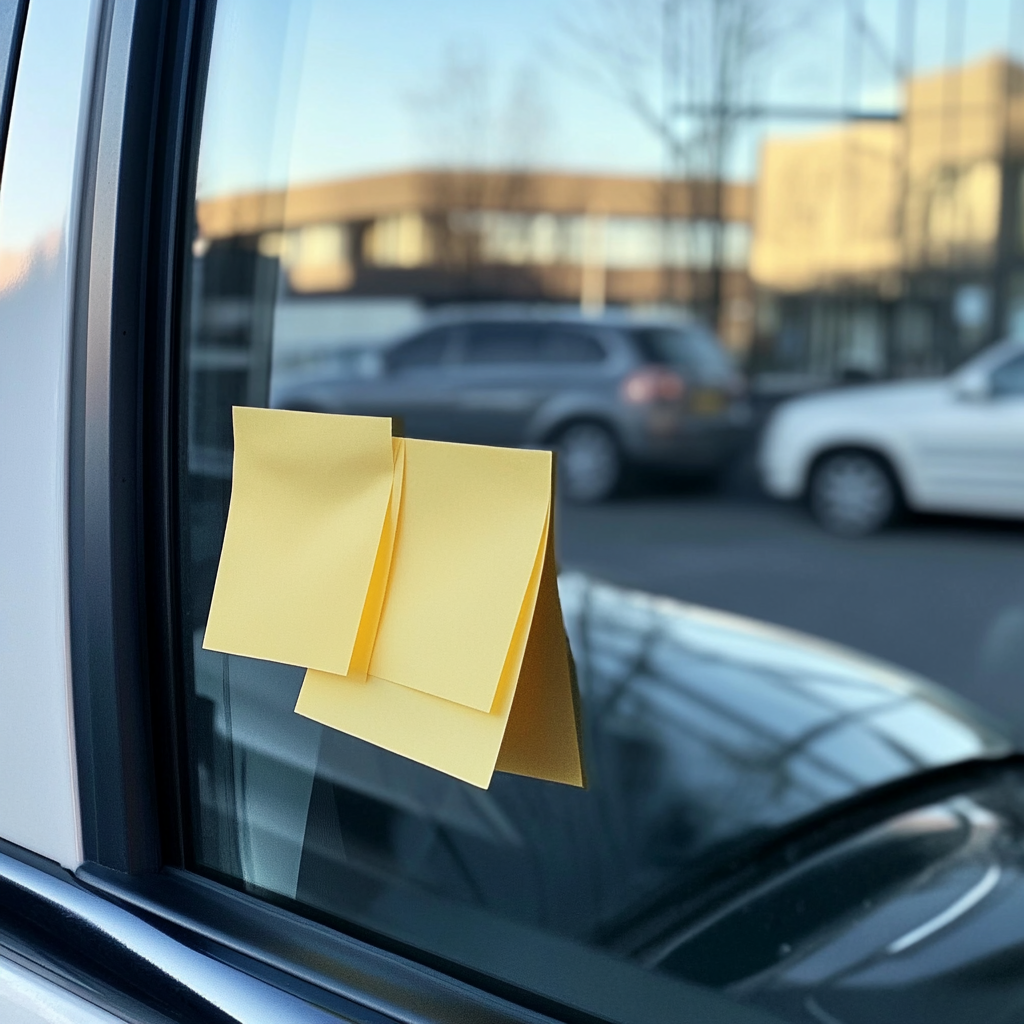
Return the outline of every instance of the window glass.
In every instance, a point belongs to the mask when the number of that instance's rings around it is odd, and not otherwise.
[[[998,396],[1019,396],[1024,395],[1024,356],[1009,361],[992,373],[992,392]]]
[[[435,330],[407,341],[395,347],[388,355],[388,365],[393,369],[401,371],[405,370],[426,369],[439,367],[447,358],[451,348],[452,334],[446,330]]]
[[[601,362],[605,357],[605,349],[594,337],[579,332],[561,328],[555,328],[548,332],[545,338],[540,358],[549,363],[580,364],[592,364]]]
[[[1024,265],[1018,249],[1008,155],[1024,148],[1020,50],[1009,1],[941,10],[890,0],[851,5],[785,0],[530,1],[217,0],[188,196],[192,235],[183,254],[176,502],[185,738],[187,867],[505,993],[530,993],[557,1014],[629,1021],[741,1019],[743,1002],[787,1021],[1015,1019],[1024,990],[1005,975],[1006,949],[979,966],[936,956],[935,949],[981,950],[974,911],[947,920],[949,906],[1003,906],[988,869],[1016,873],[1024,827],[1015,781],[990,799],[957,788],[980,761],[1008,756],[1024,733],[1020,675],[1024,659],[1024,424],[1014,403],[969,402],[941,377],[965,360],[989,371],[987,347],[1013,329]],[[556,542],[562,610],[578,676],[586,790],[499,772],[479,789],[294,713],[305,669],[203,649],[231,495],[235,406],[396,417],[406,437],[557,451]],[[995,393],[1021,393],[1024,363],[1016,358],[993,375]],[[921,811],[937,776],[951,804]],[[888,463],[886,451],[905,451],[909,469]]]
[[[541,327],[531,329],[500,325],[472,326],[468,331],[464,342],[463,361],[468,364],[526,364],[538,362],[542,357],[543,345]]]
[[[729,378],[732,373],[732,368],[728,357],[714,337],[699,330],[644,329],[635,331],[634,335],[644,356],[652,362],[669,364],[690,371],[703,378]]]

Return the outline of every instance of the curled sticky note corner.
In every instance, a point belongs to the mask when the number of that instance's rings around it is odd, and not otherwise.
[[[393,438],[389,420],[236,408],[235,476],[225,540],[204,647],[302,665],[307,671],[295,710],[303,715],[484,788],[498,770],[581,786],[585,784],[580,738],[579,697],[558,598],[553,541],[553,457],[551,453]],[[286,577],[280,593],[299,598],[300,607],[265,630],[280,594],[263,592]],[[258,638],[245,633],[245,617],[255,605],[265,629]],[[299,611],[310,613],[300,636],[284,636]],[[311,574],[310,549],[325,545],[323,565]],[[309,621],[317,630],[334,627],[335,636],[311,642]],[[296,446],[292,465],[279,456],[290,445]],[[264,493],[272,495],[269,514],[258,505]],[[329,575],[342,567],[343,588]],[[324,473],[339,476],[333,485],[324,482]],[[281,417],[312,417],[297,424]]]

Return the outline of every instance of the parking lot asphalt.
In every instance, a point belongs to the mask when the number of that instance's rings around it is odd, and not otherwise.
[[[610,582],[763,620],[851,647],[942,683],[999,718],[1004,726],[1024,739],[1024,524],[913,516],[876,536],[858,540],[839,539],[823,532],[800,507],[776,504],[762,497],[750,479],[742,476],[720,490],[684,486],[648,488],[598,507],[562,506],[558,521],[559,559],[564,569],[578,569]]]

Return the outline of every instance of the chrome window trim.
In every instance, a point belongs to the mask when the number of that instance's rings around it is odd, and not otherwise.
[[[246,962],[248,970],[258,973],[265,970],[282,986],[331,994],[367,1011],[410,1024],[436,1024],[440,1021],[463,1021],[475,1024],[550,1024],[551,1018],[425,965],[365,942],[316,921],[295,914],[256,895],[237,892],[211,880],[174,868],[149,876],[128,876],[87,863],[76,874],[82,883],[143,913],[188,930],[196,941]]]
[[[283,1024],[325,1024],[339,1019],[340,1008],[323,1009],[190,947],[135,913],[87,890],[63,871],[17,858],[9,846],[0,856],[0,952],[115,1013],[131,1012],[135,1020],[184,1020],[222,1024],[264,1024],[268,1019]],[[42,948],[39,933],[54,939],[48,963],[35,951]],[[118,980],[133,997],[130,1002],[116,999]],[[91,976],[100,983],[90,985]]]

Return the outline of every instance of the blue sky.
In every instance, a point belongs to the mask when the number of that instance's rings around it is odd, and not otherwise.
[[[220,0],[204,130],[199,193],[209,195],[277,184],[396,169],[453,159],[434,117],[424,116],[424,97],[436,96],[454,55],[464,67],[483,69],[484,97],[467,90],[491,126],[486,143],[470,154],[478,163],[503,159],[509,107],[524,109],[516,138],[528,135],[524,155],[533,165],[598,172],[657,173],[664,159],[660,144],[625,108],[567,65],[560,50],[559,25],[612,0],[322,0]],[[785,15],[803,2],[801,27],[778,38],[760,70],[757,95],[782,102],[839,103],[854,77],[844,73],[844,30],[851,4],[860,4],[882,51],[895,48],[900,0],[759,0],[765,8]],[[913,45],[915,67],[924,71],[1002,49],[1024,59],[1024,0],[913,0],[916,11]],[[32,173],[36,203],[3,211],[7,246],[29,245],[54,225],[54,188],[80,127],[71,107],[57,120],[34,110],[46,87],[46,70],[41,81],[20,82],[14,97],[18,129],[38,159],[6,174]],[[863,46],[857,97],[868,107],[894,103],[894,79],[875,47]],[[766,130],[791,133],[815,127],[789,122],[758,126],[737,143],[733,171],[740,177],[754,173],[759,135]],[[53,67],[72,63],[76,25],[42,25]],[[639,11],[661,0],[619,0]],[[47,12],[30,6],[30,26]],[[525,82],[528,103],[516,102]],[[963,10],[962,25],[948,15]]]
[[[276,0],[220,0],[200,174],[200,194],[208,195],[293,181],[307,181],[441,163],[501,164],[518,158],[529,165],[587,171],[656,174],[664,163],[663,146],[632,112],[574,65],[566,22],[590,24],[618,0],[376,0],[295,0],[289,8]],[[899,0],[761,0],[779,21],[756,66],[752,83],[757,98],[776,102],[885,108],[897,105],[898,87],[891,59],[901,51]],[[1024,0],[916,0],[912,49],[914,68],[925,71],[1001,49],[1024,55],[1024,39],[1010,37],[1024,32]],[[807,131],[816,126],[791,122],[752,126],[736,142],[731,170],[739,178],[753,173],[761,133]],[[660,11],[660,0],[630,0],[641,29],[644,11]],[[860,8],[868,30],[850,35],[850,12]],[[647,83],[654,98],[660,88],[655,62]],[[707,0],[682,0],[698,6]]]

